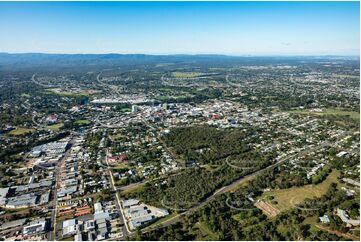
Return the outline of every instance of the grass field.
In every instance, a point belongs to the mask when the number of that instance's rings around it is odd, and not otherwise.
[[[30,94],[24,93],[23,93],[22,92],[21,97],[28,97],[26,98],[30,97]]]
[[[160,101],[173,100],[171,99],[177,100],[184,99],[188,97],[192,97],[192,95],[187,95],[189,96],[183,95],[179,96],[159,96],[155,97],[155,99]]]
[[[360,77],[356,75],[349,75],[335,74],[334,76],[342,78],[348,78],[355,79],[359,79]]]
[[[174,213],[172,214],[171,214],[167,216],[163,217],[159,219],[155,222],[146,228],[152,229],[150,228],[154,228],[159,225],[165,221],[166,221],[172,218],[178,214]]]
[[[65,125],[63,123],[59,123],[59,124],[48,125],[47,128],[50,130],[57,131]]]
[[[77,120],[73,123],[76,125],[87,125],[91,123],[89,120],[83,120],[79,119],[81,120]]]
[[[197,77],[201,75],[202,75],[202,73],[196,72],[172,72],[172,76],[176,78],[192,78]]]
[[[35,132],[35,129],[30,128],[26,128],[18,127],[17,128],[9,132],[8,135],[14,136],[23,135]]]
[[[358,112],[352,111],[344,111],[340,109],[330,108],[325,108],[327,109],[323,109],[322,112],[312,112],[308,110],[293,110],[289,112],[292,113],[299,114],[303,115],[318,116],[332,115],[341,116],[348,116],[355,121],[358,122],[360,121],[360,115]]]
[[[126,138],[126,136],[120,133],[112,135],[109,137],[114,141],[119,141],[127,139]]]
[[[59,91],[59,90],[55,88],[56,89],[49,88],[51,89],[46,89],[46,92],[44,93],[51,94],[55,94],[61,96],[70,97],[74,97],[87,96],[90,94],[86,92],[85,91],[83,92],[76,93],[64,91]]]
[[[340,172],[336,170],[333,170],[326,179],[322,183],[315,185],[308,185],[301,187],[294,187],[287,189],[275,190],[264,193],[261,197],[264,201],[269,202],[274,207],[280,210],[281,212],[293,208],[293,206],[299,204],[308,198],[311,199],[315,197],[320,197],[326,193],[332,182],[337,183],[337,179],[340,174]],[[272,195],[275,199],[269,199]],[[277,201],[277,204],[273,203]]]
[[[141,191],[144,187],[145,184],[140,184],[142,185],[132,187],[127,189],[123,191],[122,190],[122,194],[126,195],[131,194],[133,194],[141,192]]]
[[[125,163],[119,162],[121,163],[117,163],[113,165],[112,164],[112,168],[116,170],[116,169],[120,169],[129,168],[129,165],[126,163]]]

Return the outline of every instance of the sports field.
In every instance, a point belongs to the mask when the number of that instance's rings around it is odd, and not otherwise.
[[[197,77],[201,75],[202,75],[202,73],[196,72],[172,72],[172,76],[176,78],[192,78]]]
[[[59,124],[48,125],[47,128],[50,130],[57,131],[65,125],[63,123],[59,123]]]
[[[28,128],[17,127],[17,128],[9,132],[8,135],[14,136],[23,135],[30,133],[33,133],[35,130],[36,129]]]
[[[73,123],[76,125],[87,125],[91,123],[89,120],[84,120],[78,119],[80,120],[77,120]]]

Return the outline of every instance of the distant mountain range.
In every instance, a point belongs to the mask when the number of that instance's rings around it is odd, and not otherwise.
[[[256,64],[278,62],[288,62],[303,60],[338,59],[359,60],[359,57],[324,56],[319,57],[315,56],[241,56],[213,55],[214,54],[194,55],[157,55],[135,54],[54,54],[32,53],[11,54],[9,53],[0,53],[0,69],[26,69],[34,67],[69,67],[82,66],[86,67],[95,66],[120,66],[143,65],[166,63],[198,62],[205,63],[228,63],[235,62],[251,64]]]

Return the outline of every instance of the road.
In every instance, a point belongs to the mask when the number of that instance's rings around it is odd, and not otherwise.
[[[34,83],[43,87],[50,88],[50,87],[54,87],[55,86],[43,84],[37,81],[36,80],[35,78],[36,74],[37,73],[33,74],[32,79],[31,77],[31,81],[35,82]]]
[[[56,237],[56,224],[57,204],[57,188],[59,180],[59,170],[62,163],[67,159],[69,155],[71,150],[71,146],[72,146],[74,141],[74,137],[72,137],[72,138],[69,142],[70,147],[69,148],[65,153],[61,160],[58,162],[54,170],[55,182],[54,188],[52,192],[53,194],[53,199],[52,206],[53,206],[50,223],[53,230],[49,231],[48,234],[48,240],[50,241],[54,241]]]
[[[124,238],[129,234],[131,233],[127,222],[126,221],[123,209],[121,205],[121,203],[117,187],[116,186],[114,179],[113,174],[109,166],[108,157],[108,149],[106,149],[106,155],[105,160],[107,167],[108,172],[109,174],[111,187],[114,192],[115,192],[117,209],[121,212],[120,215],[120,219],[121,223],[124,223],[124,226],[122,226],[123,237],[121,238]]]
[[[111,91],[115,93],[120,96],[121,95],[122,95],[118,88],[118,86],[107,84],[101,81],[100,76],[102,73],[101,71],[97,76],[97,81],[102,85],[100,86],[105,87],[111,89]]]

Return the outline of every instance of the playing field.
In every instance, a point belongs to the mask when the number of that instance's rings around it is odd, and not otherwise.
[[[288,189],[274,190],[266,192],[259,198],[269,203],[274,207],[282,212],[283,211],[293,208],[293,206],[299,204],[308,198],[311,199],[315,197],[320,197],[326,193],[332,182],[337,183],[337,179],[340,174],[340,172],[334,169],[327,178],[322,183],[315,185],[309,185],[301,187],[293,187]],[[275,197],[272,199],[270,198]]]
[[[87,125],[91,123],[89,120],[77,120],[73,123],[76,125]]]
[[[16,136],[21,135],[27,134],[29,133],[33,133],[35,130],[36,129],[28,128],[17,127],[17,128],[9,132],[8,135]]]
[[[48,125],[47,128],[50,130],[57,131],[65,125],[63,123],[59,123],[59,124]]]
[[[172,72],[172,76],[176,78],[192,78],[197,77],[201,75],[202,75],[202,73],[196,72]]]

